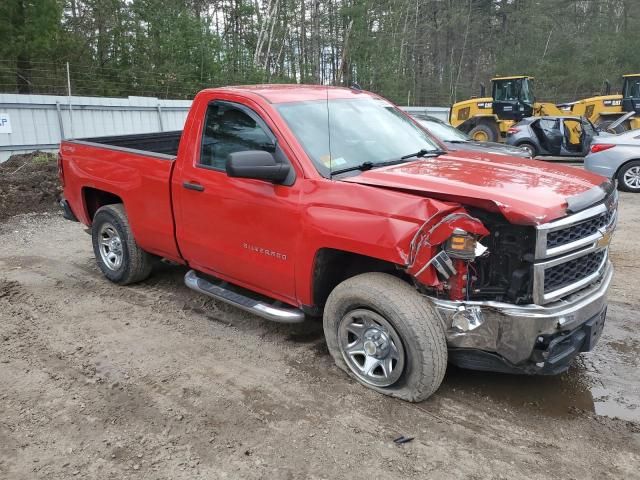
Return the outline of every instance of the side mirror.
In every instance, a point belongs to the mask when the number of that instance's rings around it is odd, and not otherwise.
[[[249,151],[236,152],[229,154],[226,163],[226,172],[229,177],[246,178],[269,181],[276,183],[283,183],[289,175],[291,166],[285,163],[278,163],[272,154],[268,152],[260,150],[251,150]]]

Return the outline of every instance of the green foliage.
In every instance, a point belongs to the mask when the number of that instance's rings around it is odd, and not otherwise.
[[[40,165],[44,165],[53,163],[57,161],[57,157],[50,153],[40,152],[36,152],[31,161],[35,164]]]
[[[111,96],[148,95],[172,98],[189,98],[202,88],[222,85],[273,82],[301,82],[350,85],[354,81],[399,103],[446,105],[474,94],[496,74],[529,74],[537,77],[537,98],[550,101],[568,101],[600,91],[606,78],[618,89],[621,74],[640,71],[640,40],[635,27],[640,15],[640,2],[634,0],[192,0],[2,0],[0,10],[0,91],[66,94],[66,62],[70,62],[72,87],[74,94]]]

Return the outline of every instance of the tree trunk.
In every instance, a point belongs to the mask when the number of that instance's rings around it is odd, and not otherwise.
[[[29,53],[24,45],[20,45],[18,54],[16,60],[16,84],[18,93],[23,94],[28,94],[32,93],[31,71],[31,59]],[[26,8],[24,0],[19,0],[16,4],[16,10],[14,20],[14,27],[17,32],[24,32],[26,25]]]

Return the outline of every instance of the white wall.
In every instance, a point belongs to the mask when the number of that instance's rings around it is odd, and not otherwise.
[[[0,162],[6,161],[12,154],[23,153],[36,150],[57,151],[60,140],[64,138],[77,138],[134,133],[144,133],[182,129],[191,101],[181,100],[161,100],[149,97],[108,98],[94,97],[71,97],[71,109],[69,105],[69,98],[64,96],[0,94],[0,118],[8,116],[10,123],[10,133],[0,125]]]
[[[71,109],[68,96],[4,94],[0,94],[0,119],[9,118],[11,133],[7,133],[7,125],[0,124],[0,162],[6,161],[11,155],[39,150],[55,152],[62,138],[82,138],[99,136],[181,130],[191,104],[190,100],[161,100],[150,97],[109,98],[103,97],[71,97]],[[400,107],[409,112],[423,112],[447,121],[449,109],[442,107]]]
[[[399,107],[411,114],[414,113],[420,113],[435,117],[445,122],[449,122],[449,113],[450,109],[447,107],[421,107],[414,106],[410,107]]]

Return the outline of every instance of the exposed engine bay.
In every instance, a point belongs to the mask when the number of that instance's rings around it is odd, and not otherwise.
[[[532,302],[533,267],[536,235],[534,227],[511,224],[499,214],[468,208],[470,214],[482,221],[490,233],[481,241],[488,248],[488,254],[477,258],[468,264],[473,276],[472,287],[469,298],[473,300],[487,300],[502,301],[517,304],[526,304]]]
[[[446,216],[427,231],[418,231],[412,242],[411,263],[407,271],[416,279],[418,288],[428,295],[453,300],[477,300],[507,302],[514,304],[532,303],[533,268],[535,245],[535,229],[529,226],[513,225],[498,213],[492,213],[473,207],[468,207]],[[428,254],[432,257],[427,261],[421,261],[421,257]]]

